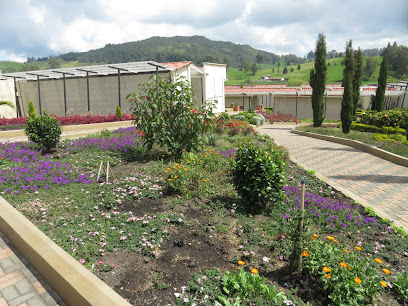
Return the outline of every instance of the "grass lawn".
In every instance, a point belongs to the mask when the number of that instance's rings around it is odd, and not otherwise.
[[[372,297],[381,305],[402,305],[407,302],[408,276],[406,272],[408,261],[408,238],[386,220],[382,220],[327,184],[286,159],[286,179],[283,186],[284,201],[278,205],[266,208],[263,213],[250,214],[233,186],[230,170],[239,143],[251,141],[269,152],[270,156],[287,150],[275,145],[270,139],[247,131],[244,135],[235,128],[233,134],[227,129],[218,128],[213,134],[205,136],[211,144],[194,153],[185,153],[181,159],[175,160],[157,147],[148,153],[141,144],[142,135],[134,126],[112,132],[105,131],[85,138],[63,141],[54,153],[42,154],[30,143],[0,143],[0,173],[1,195],[12,204],[61,247],[134,305],[214,305],[216,301],[221,305],[301,305],[351,304],[363,300],[372,304]],[[301,274],[292,273],[293,250],[298,243],[296,231],[300,214],[301,178],[306,177],[305,214],[305,237],[301,246],[304,268]],[[115,179],[108,182],[96,179],[100,161],[110,162]]]
[[[347,134],[344,134],[341,129],[341,127],[322,127],[316,128],[308,126],[302,126],[297,128],[302,131],[326,135],[355,140],[368,144],[376,145],[378,147],[386,151],[408,158],[408,145],[400,142],[394,141],[379,141],[374,138],[374,133],[356,131],[352,130]]]

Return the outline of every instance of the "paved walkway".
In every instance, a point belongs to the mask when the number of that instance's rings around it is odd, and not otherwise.
[[[17,305],[51,305],[65,305],[60,298],[43,280],[39,274],[35,271],[12,245],[2,232],[0,232],[0,306],[4,306],[8,305],[12,306]]]
[[[306,169],[313,170],[329,184],[363,204],[371,206],[377,210],[382,212],[408,229],[408,168],[385,160],[351,147],[309,137],[294,134],[289,132],[295,127],[292,125],[271,125],[257,127],[258,132],[270,135],[275,141],[289,149],[290,156]]]

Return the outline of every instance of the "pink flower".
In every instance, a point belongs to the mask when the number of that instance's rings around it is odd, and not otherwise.
[[[111,268],[114,268],[115,266],[115,264],[113,264],[112,263]]]
[[[85,259],[81,259],[79,260],[80,264],[84,264],[85,263]]]
[[[103,263],[103,261],[99,261],[98,264],[98,265],[102,265]]]

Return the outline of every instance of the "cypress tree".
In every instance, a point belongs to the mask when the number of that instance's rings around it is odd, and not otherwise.
[[[310,84],[313,89],[311,100],[312,100],[313,118],[313,122],[315,127],[320,127],[324,119],[324,94],[326,83],[327,68],[326,63],[327,54],[326,47],[325,37],[323,33],[319,33],[318,38],[316,43],[316,47],[315,56],[316,56],[315,65],[314,69],[311,70],[310,75]]]
[[[378,80],[378,87],[376,91],[375,105],[374,109],[380,112],[384,110],[385,91],[387,82],[387,67],[388,65],[386,57],[384,57],[382,62],[381,65]]]
[[[346,45],[346,50],[345,67],[343,71],[343,78],[344,90],[341,108],[341,113],[342,129],[343,133],[349,133],[351,126],[353,114],[353,83],[355,68],[352,45],[351,39]]]
[[[355,71],[353,81],[353,118],[355,118],[357,109],[357,106],[360,99],[360,88],[362,80],[363,68],[362,52],[361,48],[357,48],[359,49],[354,52]]]

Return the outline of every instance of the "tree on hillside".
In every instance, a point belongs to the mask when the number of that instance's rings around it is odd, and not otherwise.
[[[20,71],[29,71],[40,70],[40,68],[34,64],[32,63],[23,63],[21,68]]]
[[[60,68],[61,66],[57,60],[55,59],[50,59],[48,63],[49,68],[54,69]]]
[[[372,108],[380,112],[384,110],[385,91],[387,83],[387,71],[388,63],[386,57],[384,57],[382,62],[381,65],[378,80],[378,87],[376,91],[375,102],[375,107]]]
[[[280,64],[281,66],[280,60],[278,63],[278,70],[277,70],[279,73]]]
[[[264,58],[262,54],[257,54],[256,57],[256,61],[259,65],[260,64],[263,62]]]
[[[357,48],[359,49],[355,51],[354,56],[355,68],[353,82],[352,80],[353,88],[353,117],[355,117],[356,116],[357,106],[360,99],[360,88],[362,80],[363,66],[362,52],[361,48]]]
[[[298,63],[297,70],[301,70],[301,65],[299,64]]]
[[[349,133],[351,126],[353,114],[353,83],[355,68],[355,63],[353,55],[352,43],[351,39],[346,45],[345,67],[343,71],[343,82],[344,90],[341,108],[341,113],[342,129],[343,133]]]
[[[364,72],[367,74],[368,78],[368,80],[370,80],[377,68],[378,64],[377,60],[376,60],[373,58],[367,58],[366,60],[366,64],[364,68]]]
[[[251,67],[252,75],[254,76],[258,70],[258,68],[256,64],[254,62]]]
[[[286,66],[285,66],[283,70],[283,74],[287,74],[288,72],[288,70]]]
[[[313,122],[315,127],[320,127],[324,119],[324,101],[323,101],[326,82],[327,71],[326,60],[327,54],[325,37],[323,33],[319,33],[318,38],[316,44],[315,59],[315,64],[310,73],[310,84],[313,89],[311,98],[312,102],[313,116]]]

